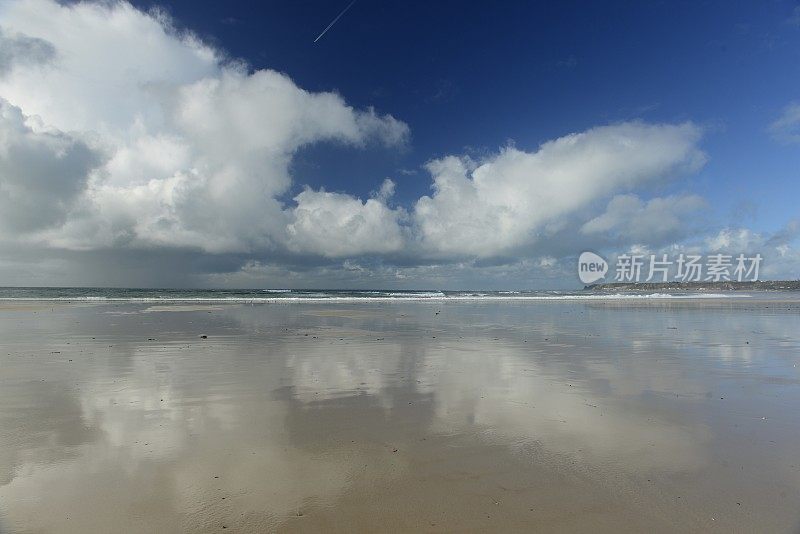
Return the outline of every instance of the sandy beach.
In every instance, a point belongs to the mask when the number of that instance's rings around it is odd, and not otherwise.
[[[3,302],[0,308],[0,532],[398,532],[407,531],[688,532],[797,532],[800,527],[800,369],[800,303],[790,299],[667,299],[660,301],[443,302],[238,304]]]

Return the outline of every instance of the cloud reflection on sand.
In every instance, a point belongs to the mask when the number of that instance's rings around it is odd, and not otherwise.
[[[794,399],[798,377],[792,357],[797,351],[797,315],[727,314],[703,321],[698,314],[592,309],[584,305],[449,305],[438,314],[442,305],[417,303],[392,306],[237,306],[167,313],[107,314],[108,306],[82,307],[60,306],[19,329],[19,312],[1,312],[0,333],[5,341],[0,440],[0,524],[9,528],[79,531],[114,528],[121,520],[133,530],[215,530],[223,524],[253,530],[291,525],[299,518],[345,510],[350,496],[426,477],[422,466],[445,450],[483,450],[499,463],[584,477],[577,488],[590,488],[595,481],[627,487],[646,477],[696,477],[714,464],[715,448],[730,429],[722,427],[708,393],[731,389],[730,379],[765,384],[778,375]],[[788,456],[784,440],[759,467],[793,495],[800,486],[797,471],[770,472]],[[796,418],[782,420],[785,427],[770,438],[797,436]],[[143,311],[147,306],[115,305],[113,311]],[[460,462],[451,458],[466,473],[478,466]],[[757,409],[774,409],[766,399]]]

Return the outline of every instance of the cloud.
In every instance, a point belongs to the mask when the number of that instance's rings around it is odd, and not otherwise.
[[[710,253],[719,253],[731,255],[745,254],[750,256],[761,254],[763,258],[762,268],[760,272],[760,279],[800,279],[800,249],[797,244],[800,233],[800,222],[791,220],[786,226],[773,233],[757,232],[747,228],[725,228],[716,233],[705,238],[698,250]]]
[[[769,130],[773,138],[777,141],[784,144],[791,144],[800,143],[800,103],[794,102],[785,107],[780,117],[770,125]]]
[[[370,195],[383,203],[388,203],[395,192],[396,188],[396,184],[392,179],[386,178],[382,183],[379,189]]]
[[[19,108],[0,98],[0,233],[26,235],[64,222],[71,208],[88,182],[90,173],[100,163],[102,155],[84,143],[63,132],[45,129],[24,115]]]
[[[635,195],[616,195],[608,204],[605,212],[585,223],[581,228],[581,232],[588,235],[616,236],[626,242],[641,243],[660,243],[677,241],[685,237],[687,232],[697,221],[693,220],[707,205],[703,199],[696,195],[671,196],[644,201]]]
[[[591,203],[616,191],[632,189],[675,174],[696,170],[704,164],[706,157],[697,146],[702,130],[690,123],[674,125],[630,122],[595,128],[544,143],[536,152],[527,152],[509,147],[479,164],[467,158],[450,156],[430,162],[427,167],[433,178],[434,195],[420,198],[414,209],[414,218],[423,248],[433,254],[464,255],[483,257],[513,253],[519,248],[534,242],[554,223],[585,208]]]
[[[203,43],[190,33],[178,33],[164,14],[141,12],[126,2],[88,2],[60,4],[50,0],[5,1],[0,7],[0,20],[5,33],[45,41],[53,47],[55,59],[44,65],[18,64],[14,70],[0,80],[0,94],[30,115],[38,115],[49,124],[63,130],[95,132],[119,142],[124,141],[133,128],[162,128],[165,120],[162,102],[175,87],[219,74],[223,59],[222,54]]]
[[[125,2],[60,4],[47,0],[26,0],[4,4],[0,11],[4,34],[15,35],[14,58],[20,43],[47,42],[54,52],[49,62],[18,62],[0,78],[0,92],[29,116],[35,116],[50,128],[65,131],[103,147],[109,158],[91,181],[84,180],[75,211],[59,210],[64,224],[39,236],[49,246],[76,249],[112,247],[189,247],[212,253],[265,251],[285,246],[287,225],[292,216],[279,199],[293,184],[288,168],[295,151],[314,142],[334,142],[361,148],[371,142],[400,147],[409,139],[408,125],[388,115],[380,115],[373,109],[355,110],[336,93],[303,91],[286,75],[270,70],[249,71],[248,67],[203,43],[191,33],[177,31],[166,16],[159,12],[143,13]]]
[[[384,203],[394,186],[392,181],[385,181],[378,198],[369,199],[364,202],[349,195],[322,191],[314,191],[307,189],[294,198],[298,205],[292,212],[292,219],[288,226],[289,246],[294,251],[321,255],[331,258],[353,257],[368,254],[385,254],[398,252],[403,248],[405,239],[399,223],[405,214],[400,210],[391,209]]]
[[[24,35],[7,35],[0,27],[0,75],[7,74],[16,64],[43,64],[53,59],[55,55],[55,50],[52,44],[42,39],[28,37]]]

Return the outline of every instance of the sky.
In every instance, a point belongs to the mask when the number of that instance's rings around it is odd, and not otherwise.
[[[800,3],[792,1],[746,2],[414,2],[357,0],[321,38],[316,39],[349,2],[54,2],[50,0],[1,0],[0,5],[0,285],[44,286],[519,289],[580,287],[575,260],[584,249],[612,258],[624,253],[762,254],[761,278],[800,279]]]

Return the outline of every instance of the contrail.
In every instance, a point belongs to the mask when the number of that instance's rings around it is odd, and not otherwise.
[[[357,0],[353,0],[338,14],[333,20],[321,33],[314,41],[315,44],[335,23],[350,9],[350,8]]]

